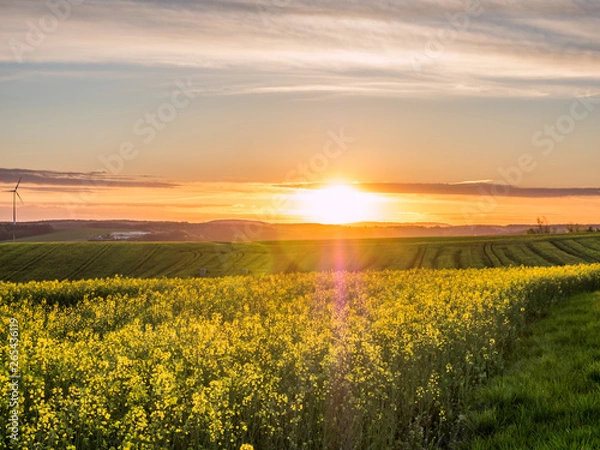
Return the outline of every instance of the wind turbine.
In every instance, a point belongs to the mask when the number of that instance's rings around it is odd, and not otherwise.
[[[21,197],[18,192],[18,189],[22,179],[21,177],[13,190],[9,190],[4,192],[9,192],[13,194],[13,225],[17,225],[17,201],[16,203],[17,196],[23,205],[24,203]]]

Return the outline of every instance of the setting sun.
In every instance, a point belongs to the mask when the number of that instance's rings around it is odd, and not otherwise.
[[[338,184],[319,189],[303,191],[298,194],[299,200],[299,212],[307,221],[325,224],[342,224],[365,221],[376,221],[379,217],[379,204],[381,200],[377,195],[363,192],[350,186],[342,184]]]

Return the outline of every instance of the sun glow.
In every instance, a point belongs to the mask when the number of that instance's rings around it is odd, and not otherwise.
[[[302,191],[298,193],[299,207],[299,212],[307,221],[325,224],[342,224],[366,221],[376,221],[380,219],[379,204],[382,200],[375,194],[365,193],[345,184],[338,184],[319,189]]]

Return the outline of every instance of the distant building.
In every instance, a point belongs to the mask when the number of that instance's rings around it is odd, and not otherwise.
[[[96,241],[121,241],[138,240],[153,233],[149,232],[143,231],[128,231],[126,232],[113,232],[107,235],[100,235],[92,238],[89,240]]]
[[[131,231],[129,232],[114,232],[109,235],[111,240],[130,240],[135,239],[152,234],[150,232],[138,231]]]

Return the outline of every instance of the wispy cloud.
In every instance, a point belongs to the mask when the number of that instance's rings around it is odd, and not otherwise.
[[[123,188],[130,187],[161,188],[177,187],[177,184],[147,176],[140,176],[136,177],[126,176],[114,176],[104,172],[99,171],[93,172],[66,172],[42,170],[18,169],[14,169],[0,168],[0,183],[4,183],[8,184],[15,183],[21,178],[24,186],[35,185],[31,188],[38,190],[48,190],[64,192],[74,192],[82,189],[89,190],[95,187],[119,187]]]
[[[207,75],[207,94],[255,94],[323,92],[368,95],[390,94],[407,95],[438,94],[492,96],[566,96],[572,94],[573,87],[590,88],[600,83],[600,42],[597,38],[597,13],[600,9],[590,2],[549,0],[481,1],[481,13],[465,18],[466,1],[429,1],[377,0],[366,2],[339,0],[299,0],[292,2],[269,0],[136,1],[132,0],[90,1],[73,7],[70,16],[33,51],[25,55],[25,62],[136,64],[140,65],[196,68],[200,75]],[[51,13],[40,1],[24,0],[0,6],[0,61],[9,62],[16,60],[10,42],[25,41],[30,24]],[[220,85],[214,75],[215,71],[222,76]],[[256,80],[248,85],[246,75]],[[415,59],[420,62],[415,72]]]
[[[363,183],[354,185],[363,191],[384,194],[419,194],[441,196],[449,195],[470,196],[514,197],[521,198],[540,198],[579,197],[600,196],[600,188],[569,188],[519,187],[494,183],[488,180],[448,183]],[[278,186],[294,189],[318,189],[324,186],[318,183],[313,184],[289,184]]]

